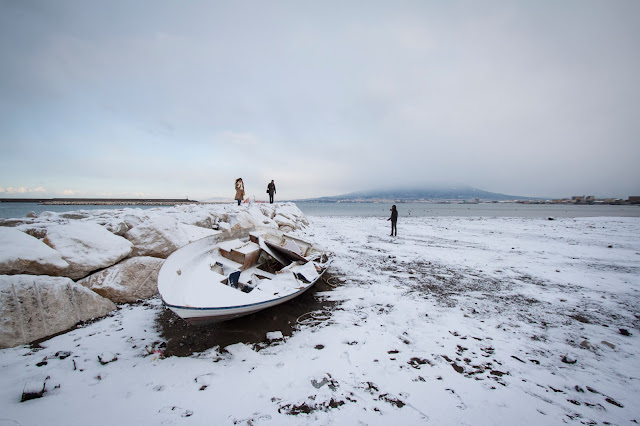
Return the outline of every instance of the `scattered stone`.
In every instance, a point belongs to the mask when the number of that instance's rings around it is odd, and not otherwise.
[[[585,349],[590,350],[593,348],[588,340],[583,340],[580,344],[581,347]]]
[[[451,364],[453,369],[457,372],[461,374],[464,373],[464,368],[458,365],[455,362]]]
[[[379,399],[387,402],[391,404],[396,406],[397,408],[401,408],[406,404],[402,401],[396,398],[391,397],[387,394],[383,394],[379,396]]]
[[[46,383],[50,378],[50,376],[46,376],[46,378],[42,379],[33,379],[26,382],[23,389],[21,400],[23,402],[34,399],[41,398],[46,391]]]
[[[620,328],[619,331],[621,335],[626,336],[631,336],[632,334],[626,329]]]
[[[267,332],[266,335],[266,339],[270,341],[281,340],[284,338],[283,333],[280,331],[273,331],[271,332]]]
[[[111,352],[104,352],[96,357],[99,359],[100,364],[105,365],[118,360],[117,355]]]
[[[577,361],[578,360],[569,355],[564,355],[562,358],[562,362],[566,363],[567,364],[575,364]]]
[[[416,357],[412,357],[408,362],[409,365],[416,369],[420,369],[422,365],[426,364],[433,365],[426,359]]]
[[[615,349],[616,347],[616,345],[611,343],[607,341],[603,341],[605,340],[601,341],[602,344],[607,346],[611,348],[611,349]]]
[[[580,314],[574,314],[576,315],[571,315],[571,319],[572,318],[582,323],[586,324],[590,324],[591,322],[588,318]]]
[[[608,397],[604,400],[611,404],[621,408],[624,408],[624,406],[620,403],[609,397]]]

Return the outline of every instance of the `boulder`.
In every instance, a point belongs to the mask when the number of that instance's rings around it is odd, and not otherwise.
[[[263,228],[277,229],[278,225],[267,215],[265,215],[261,207],[253,205],[244,210],[240,211],[234,214],[229,214],[224,217],[229,226],[227,232],[231,238],[241,238],[247,236],[249,232],[256,229]]]
[[[296,229],[297,229],[297,227],[296,223],[288,218],[281,214],[277,214],[273,219],[273,221],[277,224],[279,229],[284,232],[290,232]]]
[[[189,243],[208,236],[222,233],[216,230],[208,229],[182,223],[172,217],[164,216],[160,216],[152,218],[129,230],[125,235],[128,240],[134,244],[132,256],[150,256],[162,258],[166,258],[177,249]]]
[[[108,222],[103,225],[108,231],[116,235],[121,236],[123,237],[130,228],[127,225],[124,221],[111,221],[113,222]]]
[[[68,224],[51,226],[48,230],[44,242],[58,251],[70,265],[64,275],[75,280],[87,276],[90,272],[111,266],[128,256],[132,252],[133,245],[125,238],[115,235],[96,223],[84,222],[72,222]]]
[[[62,257],[60,253],[36,238],[32,236],[13,228],[0,227],[0,274],[16,274],[47,275],[58,276],[70,266]]]
[[[65,277],[58,277],[27,275],[0,275],[0,348],[7,348],[29,343],[39,339],[54,335],[69,329],[81,321],[85,321],[104,316],[116,309],[115,304],[109,300]]]
[[[136,257],[127,259],[113,266],[93,274],[77,282],[94,291],[100,295],[116,303],[127,303],[142,299],[147,299],[157,294],[157,277],[164,260],[154,257],[143,257]]]
[[[276,215],[280,215],[285,217],[290,220],[296,223],[296,229],[301,227],[301,225],[308,226],[309,223],[304,214],[294,203],[283,203],[279,204],[276,204]]]
[[[260,204],[258,208],[259,208],[263,215],[271,219],[275,216],[275,208],[273,204]]]

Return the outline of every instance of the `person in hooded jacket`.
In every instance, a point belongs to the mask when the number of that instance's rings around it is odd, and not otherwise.
[[[398,212],[396,208],[396,205],[393,205],[391,209],[391,215],[388,221],[391,221],[391,236],[394,236],[394,232],[396,237],[397,235],[397,226]]]

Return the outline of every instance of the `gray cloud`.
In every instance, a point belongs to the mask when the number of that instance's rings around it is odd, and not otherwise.
[[[0,15],[0,52],[4,59],[0,71],[0,150],[0,187],[44,187],[53,194],[69,189],[90,193],[136,192],[162,196],[229,196],[235,178],[241,176],[258,197],[270,179],[276,179],[283,197],[315,197],[383,186],[456,182],[514,195],[559,196],[586,193],[617,196],[640,194],[638,102],[640,66],[640,31],[635,21],[640,5],[633,1],[568,1],[559,3],[489,2],[342,2],[217,2],[183,5],[168,1],[140,2],[87,2],[79,1],[3,3]]]

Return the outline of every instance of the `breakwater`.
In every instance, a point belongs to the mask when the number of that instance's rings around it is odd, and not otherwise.
[[[23,203],[36,203],[44,205],[113,205],[132,206],[147,205],[168,206],[182,204],[198,204],[198,201],[186,199],[131,199],[121,198],[117,199],[95,198],[58,198],[46,199],[24,198],[0,198],[0,202]]]

